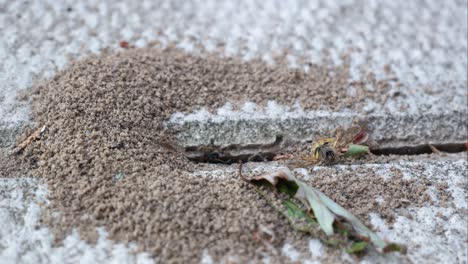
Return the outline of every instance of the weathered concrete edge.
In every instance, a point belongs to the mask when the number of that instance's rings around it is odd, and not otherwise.
[[[330,135],[338,127],[345,127],[361,121],[367,125],[373,139],[381,146],[395,146],[412,145],[428,143],[450,143],[467,141],[467,132],[466,113],[461,111],[454,111],[446,113],[433,113],[382,115],[363,115],[346,112],[323,115],[279,116],[271,118],[233,118],[193,120],[186,121],[182,119],[169,121],[165,125],[170,129],[175,130],[179,143],[183,146],[209,145],[212,140],[215,145],[248,144],[265,144],[273,142],[279,133],[289,140],[298,141],[310,140],[320,136]]]
[[[213,141],[217,145],[246,144],[265,144],[273,142],[279,133],[289,140],[298,141],[310,140],[320,136],[330,135],[336,127],[348,126],[361,121],[367,124],[373,139],[382,146],[393,146],[412,145],[428,143],[444,143],[467,142],[467,130],[466,113],[461,111],[454,111],[447,113],[426,113],[405,115],[401,114],[389,115],[360,115],[347,112],[339,113],[331,113],[327,115],[310,115],[275,117],[249,118],[225,118],[221,120],[205,119],[179,122],[169,121],[165,125],[170,129],[175,130],[179,143],[183,146],[208,145]],[[13,145],[17,137],[25,127],[32,124],[27,122],[0,122],[0,148],[7,148]]]

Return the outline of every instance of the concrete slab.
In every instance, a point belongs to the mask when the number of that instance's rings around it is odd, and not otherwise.
[[[465,263],[468,256],[468,243],[466,239],[468,232],[466,225],[468,218],[468,204],[466,198],[467,179],[468,173],[466,169],[468,162],[465,158],[460,160],[446,160],[418,162],[396,161],[386,164],[343,165],[329,166],[316,166],[312,170],[301,168],[295,170],[305,180],[311,179],[319,171],[324,171],[331,177],[338,177],[344,173],[351,173],[364,176],[368,172],[372,172],[375,177],[381,177],[391,179],[402,173],[404,179],[429,180],[433,185],[428,190],[431,199],[438,200],[435,187],[439,184],[448,184],[450,193],[453,198],[453,202],[420,207],[410,207],[399,211],[394,223],[390,224],[377,213],[371,213],[367,216],[379,235],[386,240],[404,244],[409,248],[406,257],[397,254],[383,255],[371,254],[362,259],[356,259],[343,252],[340,260],[353,263]],[[315,249],[321,243],[312,238],[310,242],[316,246],[310,248],[311,257],[303,258],[304,252],[300,253],[291,244],[284,244],[283,253],[290,257],[291,262],[297,261],[304,263],[308,261],[336,262],[325,253],[316,255]],[[194,172],[193,177],[207,177],[221,181],[230,178],[238,178],[238,168],[236,164],[219,169]],[[274,171],[282,167],[273,161],[268,163],[253,163],[248,165],[248,171],[255,174]]]
[[[74,59],[101,53],[104,49],[119,50],[118,41],[125,40],[140,48],[155,40],[163,46],[171,42],[188,51],[196,53],[203,49],[211,51],[221,48],[226,55],[241,55],[246,59],[259,57],[271,64],[273,57],[288,49],[289,66],[309,68],[308,63],[342,65],[342,54],[348,54],[350,59],[350,83],[372,72],[378,80],[394,80],[391,93],[400,92],[406,95],[380,106],[370,101],[363,107],[364,113],[355,113],[344,110],[338,113],[318,112],[305,112],[299,109],[254,109],[247,107],[242,112],[225,114],[230,111],[228,107],[214,115],[204,113],[178,114],[167,124],[181,128],[180,141],[187,145],[205,143],[214,137],[219,144],[255,141],[270,141],[280,131],[286,131],[291,138],[305,139],[318,134],[323,134],[339,125],[345,125],[357,118],[367,118],[373,127],[373,134],[383,144],[466,141],[468,46],[468,11],[466,1],[366,1],[362,0],[330,1],[214,1],[107,1],[89,0],[78,3],[74,1],[0,1],[0,126],[0,148],[9,147],[23,126],[29,124],[28,104],[19,102],[16,94],[43,80],[48,79]],[[46,190],[35,182],[28,180],[0,179],[0,219],[8,228],[0,228],[0,257],[11,263],[56,263],[86,261],[110,261],[127,262],[146,261],[147,257],[131,255],[132,249],[110,243],[104,238],[95,246],[88,245],[75,236],[70,237],[63,248],[51,248],[49,231],[35,228],[40,204],[46,202]],[[373,223],[381,228],[381,234],[393,240],[408,242],[414,249],[405,261],[454,263],[466,261],[466,213],[465,190],[459,186],[466,176],[466,161],[451,161],[392,165],[403,169],[412,177],[420,177],[416,169],[422,167],[429,171],[422,175],[438,182],[449,182],[452,193],[458,200],[451,208],[417,208],[408,210],[414,219],[398,218],[392,231],[374,215]],[[311,241],[309,246],[315,255],[307,260],[299,259],[292,246],[285,245],[282,252],[291,257],[291,261],[299,260],[304,262],[323,261],[327,257],[319,243]],[[371,263],[397,261],[402,259],[381,259],[371,256],[361,261]],[[449,220],[443,221],[433,215],[441,212]],[[431,247],[421,246],[425,241],[430,241]],[[203,260],[210,261],[209,255],[205,254]]]
[[[194,1],[175,2],[171,1],[127,1],[119,2],[90,0],[76,4],[72,1],[46,2],[37,0],[25,2],[0,1],[0,31],[3,37],[0,43],[0,98],[1,134],[9,135],[15,131],[13,124],[20,125],[29,119],[27,105],[17,107],[16,92],[29,87],[39,80],[51,78],[56,71],[65,67],[71,59],[97,54],[106,49],[118,49],[118,42],[125,39],[139,48],[154,40],[165,46],[171,42],[188,51],[197,52],[202,47],[209,51],[222,44],[225,54],[238,54],[247,59],[259,57],[268,62],[276,55],[287,49],[289,53],[288,59],[292,67],[307,67],[308,63],[329,63],[337,65],[344,63],[340,55],[350,54],[351,72],[350,81],[359,79],[372,71],[380,81],[395,78],[407,97],[403,100],[410,110],[425,114],[449,113],[443,117],[449,119],[453,111],[466,112],[467,62],[467,39],[467,10],[465,1],[452,1],[445,3],[438,1],[395,1],[391,2],[352,0],[335,2],[323,1],[293,1],[286,3],[271,1],[239,1],[234,4],[229,1],[208,0],[201,3]],[[382,114],[382,109],[374,109],[377,115]],[[300,62],[300,57],[305,57],[305,63]],[[370,110],[374,106],[369,102]]]
[[[98,230],[99,238],[96,245],[91,245],[80,239],[78,233],[74,232],[65,239],[62,246],[57,247],[53,245],[54,238],[52,232],[47,228],[40,227],[39,222],[41,207],[47,204],[47,187],[30,178],[20,179],[0,179],[0,221],[3,225],[0,229],[0,262],[5,263],[95,263],[99,262],[122,263],[154,263],[149,255],[143,253],[135,254],[137,246],[118,244],[108,240],[106,231],[102,229]]]
[[[401,212],[392,225],[388,223],[375,213],[369,214],[370,222],[384,239],[408,245],[408,256],[393,254],[381,256],[373,253],[360,260],[344,253],[340,256],[342,260],[352,263],[403,263],[407,262],[418,263],[462,263],[467,257],[467,241],[468,231],[465,224],[468,219],[466,196],[467,160],[446,160],[428,162],[414,162],[398,161],[388,164],[340,165],[329,167],[317,166],[313,170],[297,169],[305,180],[310,179],[318,171],[325,171],[332,177],[351,172],[358,174],[368,171],[374,171],[376,177],[392,178],[401,172],[406,179],[429,179],[435,185],[447,182],[453,201],[446,206],[440,205],[408,208]],[[0,179],[0,219],[4,225],[0,230],[0,258],[8,263],[94,263],[102,261],[124,263],[153,263],[146,253],[135,254],[135,245],[126,246],[107,240],[105,230],[99,230],[100,237],[96,245],[90,245],[80,239],[76,232],[65,239],[63,247],[52,247],[53,237],[51,231],[37,226],[40,212],[40,206],[47,203],[47,187],[32,179]],[[325,246],[318,240],[311,238],[309,242],[309,252],[300,252],[287,242],[283,247],[281,253],[294,261],[306,263],[317,261],[332,261]],[[237,167],[233,165],[206,171],[193,172],[193,177],[208,177],[222,181],[232,177],[238,178]],[[272,171],[281,167],[276,162],[250,164],[248,169],[258,173]],[[206,251],[202,260],[208,263],[211,258]],[[434,186],[428,190],[432,197],[436,197]],[[303,254],[311,254],[306,259]]]
[[[204,110],[189,114],[175,113],[165,126],[179,131],[177,136],[181,145],[185,147],[189,146],[206,145],[213,143],[220,146],[235,144],[268,144],[274,142],[277,135],[281,135],[286,139],[294,141],[305,141],[314,139],[321,136],[330,136],[337,127],[349,127],[355,122],[363,121],[368,125],[368,129],[374,140],[379,143],[379,147],[387,147],[408,146],[429,143],[446,143],[467,142],[466,111],[455,111],[448,113],[439,112],[417,113],[395,113],[391,114],[379,112],[366,115],[351,111],[336,112],[318,111],[305,111],[299,107],[289,108],[270,102],[267,107],[263,109],[251,103],[245,104],[240,111],[233,110],[230,104],[218,109],[217,113],[212,114]]]

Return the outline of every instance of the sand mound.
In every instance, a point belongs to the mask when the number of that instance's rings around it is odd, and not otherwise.
[[[334,110],[357,107],[368,97],[380,103],[380,93],[367,92],[364,84],[373,84],[373,79],[356,86],[357,96],[349,98],[346,93],[349,84],[347,67],[337,68],[312,67],[309,73],[288,69],[282,66],[270,67],[260,62],[245,63],[235,58],[221,58],[211,55],[200,57],[186,54],[175,49],[142,49],[90,58],[73,64],[70,68],[57,74],[55,78],[39,85],[33,91],[33,119],[39,126],[46,125],[47,129],[42,140],[31,145],[19,156],[19,161],[28,173],[44,180],[49,185],[51,205],[43,222],[55,228],[58,240],[73,228],[78,228],[82,236],[91,241],[96,239],[95,226],[105,226],[111,238],[121,241],[137,241],[142,249],[150,252],[158,259],[183,263],[198,261],[204,248],[213,256],[240,255],[248,259],[259,258],[258,245],[251,237],[259,225],[274,225],[278,245],[288,237],[296,236],[286,222],[246,185],[237,179],[219,181],[193,177],[188,174],[196,166],[185,159],[182,154],[171,148],[171,131],[166,131],[162,123],[175,111],[190,111],[202,106],[219,107],[229,101],[241,103],[251,101],[261,104],[273,100],[290,106],[298,100],[304,108]],[[327,186],[321,186],[326,192]]]

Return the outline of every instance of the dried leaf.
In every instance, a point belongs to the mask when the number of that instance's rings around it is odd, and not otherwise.
[[[361,129],[361,131],[355,135],[352,141],[352,143],[356,144],[360,144],[364,143],[368,140],[369,136],[368,132],[363,129]]]
[[[353,126],[346,129],[340,128],[336,129],[335,134],[335,138],[334,147],[339,150],[346,147],[353,142],[354,139],[362,130],[360,126]]]
[[[334,232],[333,222],[344,220],[353,226],[352,234],[364,242],[370,242],[378,251],[383,252],[386,247],[391,245],[387,245],[380,237],[368,228],[356,217],[339,205],[333,201],[319,190],[309,186],[303,182],[296,179],[291,171],[287,167],[280,170],[258,176],[248,180],[241,175],[243,179],[255,184],[259,184],[263,181],[267,181],[276,188],[279,186],[293,186],[292,182],[299,186],[294,193],[294,189],[286,188],[289,194],[303,203],[306,208],[311,209],[321,229],[328,235],[332,235]],[[289,216],[297,217],[302,215],[298,210],[299,207],[292,203],[284,203],[288,209]],[[388,250],[394,249],[390,247]]]

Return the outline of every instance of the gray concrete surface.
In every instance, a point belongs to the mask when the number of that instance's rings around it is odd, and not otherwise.
[[[287,49],[289,53],[288,59],[291,67],[308,67],[300,64],[299,57],[306,57],[312,64],[328,63],[339,65],[343,62],[340,56],[345,53],[351,54],[351,81],[360,79],[371,71],[381,80],[398,78],[390,92],[401,91],[405,96],[380,106],[370,100],[364,107],[364,113],[329,113],[326,108],[320,112],[303,114],[300,110],[278,108],[254,110],[257,118],[243,118],[241,113],[233,113],[224,109],[215,115],[205,113],[175,114],[171,122],[187,131],[179,137],[186,143],[206,142],[215,133],[223,136],[215,139],[221,142],[233,142],[241,140],[240,135],[244,134],[256,140],[267,140],[276,130],[289,131],[292,136],[305,137],[326,131],[329,127],[347,123],[361,115],[373,119],[376,137],[390,144],[426,141],[433,142],[466,141],[468,45],[468,4],[466,0],[454,1],[372,1],[356,0],[334,1],[212,1],[102,1],[94,0],[80,1],[0,1],[0,148],[9,147],[22,127],[29,123],[28,104],[17,100],[17,93],[53,76],[57,71],[66,67],[71,60],[97,54],[106,49],[119,50],[118,42],[125,39],[139,48],[154,40],[164,46],[171,42],[190,52],[198,52],[198,44],[208,50],[214,50],[223,45],[225,55],[241,55],[246,59],[259,57],[272,64],[272,57]],[[41,202],[46,202],[44,187],[28,181],[11,179],[0,181],[0,218],[4,224],[0,229],[0,255],[6,263],[48,263],[113,261],[122,263],[138,261],[132,254],[110,258],[116,252],[131,252],[131,248],[108,241],[94,246],[87,245],[74,236],[68,247],[52,248],[47,240],[50,236],[47,230],[35,234],[34,227]],[[466,216],[458,214],[444,223],[433,216],[438,208],[423,208],[414,210],[413,222],[403,219],[396,231],[382,228],[381,233],[393,239],[410,241],[415,246],[429,240],[432,246],[416,248],[409,259],[415,262],[467,263],[467,235],[463,228]],[[441,167],[426,175],[436,182],[450,181],[453,193],[460,197],[467,194],[456,186],[466,177],[466,162],[461,160],[444,163],[401,164],[409,171],[419,166],[430,168]],[[448,213],[466,207],[462,197],[454,206],[441,213]],[[433,230],[437,222],[445,228],[441,235]],[[295,259],[305,263],[311,263],[322,259]],[[291,248],[285,245],[285,253],[295,256]],[[380,262],[378,258],[362,260],[367,263]],[[199,134],[199,128],[210,129],[208,134]],[[285,114],[290,115],[290,120],[277,117]],[[391,68],[391,74],[386,73],[384,68]],[[401,112],[401,105],[407,110]]]
[[[234,111],[227,105],[213,114],[202,110],[194,113],[187,114],[177,113],[166,123],[167,127],[180,131],[177,136],[181,145],[186,146],[208,145],[212,143],[222,146],[234,144],[268,144],[274,142],[277,135],[281,135],[286,139],[294,141],[303,141],[312,140],[320,137],[332,135],[334,130],[339,127],[349,127],[355,122],[363,121],[368,125],[368,129],[374,140],[382,147],[411,146],[428,143],[454,143],[465,142],[467,138],[466,111],[454,111],[447,114],[434,112],[422,113],[374,113],[367,115],[349,111],[344,112],[310,111],[305,111],[301,109],[292,109],[270,103],[266,109],[257,109],[250,104],[245,105],[240,111]]]
[[[27,107],[17,107],[15,98],[16,92],[31,86],[34,82],[52,77],[57,70],[64,68],[71,59],[97,54],[105,48],[118,49],[119,40],[126,40],[140,48],[153,40],[165,45],[171,41],[187,51],[197,52],[196,42],[208,50],[215,50],[218,44],[224,44],[226,54],[239,54],[247,59],[258,57],[270,62],[272,57],[287,48],[290,52],[289,60],[292,67],[299,66],[298,57],[305,56],[311,62],[341,64],[340,54],[351,53],[351,80],[358,80],[372,70],[380,80],[395,76],[401,83],[408,96],[404,101],[409,107],[406,112],[426,112],[449,113],[453,110],[465,111],[466,101],[467,63],[467,1],[360,1],[356,0],[338,1],[217,1],[124,1],[120,2],[89,0],[76,4],[72,1],[13,1],[1,0],[0,5],[0,30],[2,37],[0,44],[0,113],[3,125],[28,120]],[[369,107],[379,114],[384,110],[369,103]],[[387,64],[392,70],[392,76],[387,75],[384,69]],[[392,113],[396,109],[388,105],[388,111]]]
[[[153,263],[147,254],[135,254],[136,246],[132,245],[115,244],[107,239],[105,230],[99,229],[100,238],[95,245],[91,245],[80,239],[79,235],[75,232],[67,237],[61,247],[53,247],[54,238],[50,230],[39,226],[41,207],[47,203],[47,187],[32,179],[22,178],[24,179],[0,179],[0,221],[2,225],[0,229],[0,263],[95,263],[99,262],[120,263]]]
[[[438,200],[436,185],[444,182],[449,185],[448,190],[454,199],[446,205],[443,203],[431,206],[417,207],[410,207],[401,211],[393,224],[389,224],[376,213],[369,213],[370,221],[380,236],[386,240],[404,244],[408,247],[408,253],[404,256],[397,254],[382,255],[372,254],[358,260],[351,257],[345,253],[341,254],[343,261],[355,263],[466,263],[468,256],[468,243],[466,239],[468,235],[468,230],[466,226],[468,204],[466,198],[466,193],[468,172],[466,169],[468,161],[444,159],[436,161],[414,161],[410,162],[399,160],[384,164],[342,165],[328,167],[318,166],[310,170],[302,168],[295,170],[307,180],[314,176],[316,171],[325,171],[332,177],[336,177],[342,173],[352,173],[356,175],[364,175],[368,172],[372,172],[375,176],[390,179],[400,174],[406,179],[429,180],[434,184],[429,187],[428,194],[434,201]],[[230,165],[221,170],[217,168],[196,172],[194,176],[221,180],[238,177],[238,165]],[[271,171],[282,167],[273,161],[268,163],[250,163],[245,169],[257,174]],[[298,261],[302,263],[317,261],[327,261],[327,254],[324,253],[310,259],[302,259],[298,256],[289,258],[293,261]],[[283,254],[294,256],[294,247],[290,245],[285,245],[286,249],[283,248]],[[382,203],[381,197],[376,197],[377,202]],[[310,253],[314,256],[314,252]]]

